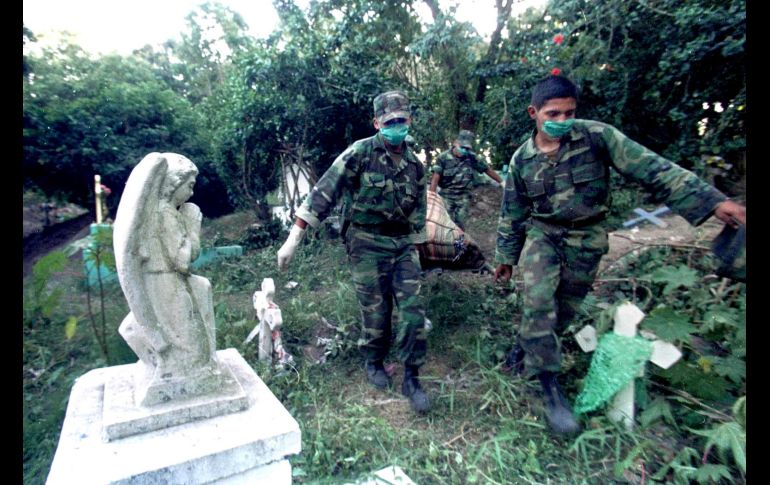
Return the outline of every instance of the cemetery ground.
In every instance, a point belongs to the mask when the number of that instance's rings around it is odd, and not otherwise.
[[[492,275],[458,271],[431,272],[424,275],[423,296],[433,327],[429,334],[427,362],[420,377],[432,401],[431,411],[417,416],[399,391],[403,369],[392,353],[386,362],[393,370],[391,390],[379,391],[367,384],[358,350],[359,312],[342,245],[324,230],[309,234],[286,273],[276,271],[275,253],[285,237],[261,238],[263,247],[246,247],[242,258],[221,260],[196,272],[210,279],[214,289],[218,349],[237,348],[299,423],[302,431],[302,453],[291,458],[295,483],[348,483],[390,464],[399,465],[416,483],[551,484],[642,483],[745,483],[745,284],[716,277],[709,244],[721,225],[712,221],[694,229],[677,216],[667,215],[665,230],[647,223],[634,230],[615,231],[610,238],[611,250],[603,262],[595,287],[564,340],[564,389],[572,403],[580,391],[592,357],[581,352],[570,335],[591,322],[601,334],[611,328],[612,308],[623,301],[634,301],[648,316],[640,326],[676,344],[684,353],[683,359],[667,371],[649,366],[637,383],[638,424],[630,431],[610,422],[600,409],[583,416],[584,432],[568,440],[551,436],[541,415],[537,381],[516,376],[502,366],[521,313],[520,275],[507,285],[495,285]],[[135,362],[136,358],[116,331],[128,309],[119,287],[113,283],[89,289],[84,285],[82,256],[77,252],[68,258],[54,253],[39,261],[36,272],[24,278],[24,483],[43,484],[54,453],[73,380],[93,368]],[[283,312],[283,343],[294,356],[294,365],[280,371],[258,361],[255,343],[242,344],[256,322],[250,297],[266,276],[275,279],[275,300]],[[478,187],[467,229],[492,266],[500,188]],[[203,245],[238,244],[255,240],[249,214],[242,213],[204,221]],[[106,336],[106,354],[97,342],[102,328]]]

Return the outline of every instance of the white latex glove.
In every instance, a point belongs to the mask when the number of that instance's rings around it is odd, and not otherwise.
[[[278,270],[285,271],[287,268],[289,263],[292,259],[298,245],[304,236],[305,230],[294,224],[285,242],[277,253]]]

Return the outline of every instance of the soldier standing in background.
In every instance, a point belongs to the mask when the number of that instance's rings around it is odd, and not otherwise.
[[[363,318],[363,351],[368,382],[383,390],[391,384],[383,363],[390,349],[391,319],[394,308],[398,310],[396,342],[399,359],[405,364],[402,391],[416,412],[425,412],[430,408],[429,400],[418,379],[419,367],[424,363],[427,349],[424,308],[419,298],[420,282],[420,264],[416,245],[425,241],[426,207],[426,171],[405,141],[411,122],[410,104],[406,95],[398,90],[379,94],[374,100],[374,126],[379,132],[371,137],[356,141],[343,152],[320,179],[297,212],[297,218],[286,241],[277,253],[279,269],[286,269],[308,225],[316,227],[330,214],[338,200],[342,200],[342,233]]]
[[[609,168],[613,168],[627,178],[639,183],[658,201],[662,201],[696,227],[713,215],[733,227],[746,224],[746,209],[691,173],[630,139],[614,127],[597,121],[576,119],[577,87],[565,77],[552,75],[539,82],[534,88],[528,112],[536,125],[531,137],[513,155],[506,180],[497,233],[496,260],[499,264],[495,274],[496,280],[508,281],[512,274],[512,266],[518,265],[524,281],[522,318],[517,341],[509,359],[518,367],[522,360],[527,375],[539,377],[543,389],[546,418],[552,430],[559,434],[573,434],[581,429],[560,390],[556,378],[561,368],[560,334],[567,328],[593,284],[601,257],[608,251],[608,234],[602,224],[610,205]]]
[[[472,151],[474,139],[473,133],[467,130],[461,130],[450,149],[443,152],[439,155],[431,169],[433,173],[429,190],[436,193],[437,186],[441,188],[440,194],[445,203],[448,213],[457,226],[465,230],[464,224],[471,198],[475,173],[485,173],[499,184],[503,183],[503,179]]]

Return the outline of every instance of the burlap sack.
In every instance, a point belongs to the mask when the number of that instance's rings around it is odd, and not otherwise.
[[[436,192],[427,191],[426,242],[417,246],[421,264],[423,269],[427,269],[439,267],[447,269],[481,269],[484,265],[485,259],[476,242],[453,222],[446,210],[443,199]]]

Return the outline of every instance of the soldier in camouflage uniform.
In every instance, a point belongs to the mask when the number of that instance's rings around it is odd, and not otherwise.
[[[399,359],[403,362],[405,371],[402,390],[416,412],[426,412],[429,408],[429,401],[419,382],[418,369],[425,362],[426,348],[425,312],[419,297],[420,287],[420,263],[415,244],[425,242],[427,176],[423,165],[414,155],[405,140],[411,120],[409,100],[401,91],[389,91],[374,98],[374,127],[380,131],[374,136],[356,141],[343,152],[320,179],[297,212],[297,218],[286,242],[278,253],[279,268],[285,269],[308,224],[315,228],[328,216],[338,201],[342,201],[342,233],[363,318],[364,343],[362,347],[369,382],[379,388],[387,388],[391,384],[382,364],[390,349],[391,317],[395,307],[398,312],[396,339]]]
[[[501,185],[503,179],[472,151],[474,138],[473,133],[467,130],[461,130],[450,149],[443,152],[439,155],[431,169],[433,173],[429,190],[435,193],[437,186],[441,188],[440,195],[445,202],[448,213],[457,226],[464,230],[464,224],[472,192],[475,172],[484,173]]]
[[[596,121],[576,119],[577,87],[565,77],[550,76],[536,85],[528,111],[536,126],[531,137],[516,150],[510,162],[497,233],[496,260],[499,264],[495,274],[497,280],[507,281],[511,277],[513,265],[518,265],[524,281],[523,310],[517,345],[528,376],[538,375],[543,388],[545,413],[551,429],[558,434],[572,434],[580,429],[556,382],[561,363],[559,334],[568,326],[591,287],[601,258],[608,250],[608,235],[602,224],[610,206],[609,171],[611,167],[627,178],[639,182],[657,201],[663,201],[674,211],[694,225],[699,225],[712,215],[731,225],[745,224],[745,207],[727,199],[725,195],[684,169],[628,138],[614,127]]]

